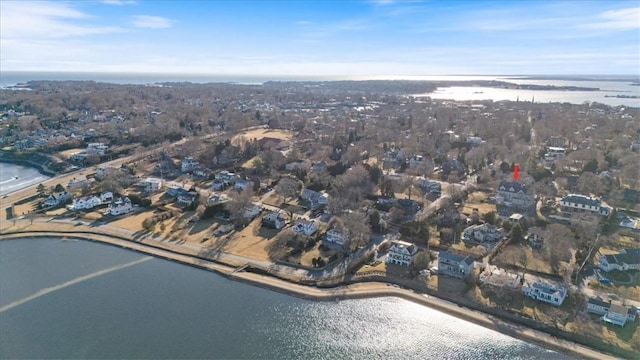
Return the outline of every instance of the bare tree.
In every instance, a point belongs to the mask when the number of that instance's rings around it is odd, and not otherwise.
[[[295,198],[299,195],[302,188],[302,182],[294,178],[290,177],[282,177],[278,183],[275,188],[276,193],[284,198],[284,203],[288,203],[291,200]]]

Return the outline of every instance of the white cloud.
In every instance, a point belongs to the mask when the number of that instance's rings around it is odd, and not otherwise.
[[[592,29],[615,30],[631,30],[640,28],[640,7],[636,7],[632,8],[628,8],[616,10],[610,10],[602,13],[598,16],[598,20],[583,25],[584,28]]]
[[[132,24],[137,27],[142,28],[150,28],[154,29],[169,28],[173,26],[174,21],[170,19],[162,17],[157,16],[143,15],[138,15],[133,17]]]
[[[109,5],[121,6],[128,5],[132,5],[138,3],[134,0],[101,0],[101,3]]]
[[[68,3],[40,2],[35,3],[25,2],[1,1],[0,6],[0,38],[4,41],[8,39],[60,38],[112,33],[123,31],[123,29],[111,26],[101,26],[92,23],[93,17],[74,8]]]

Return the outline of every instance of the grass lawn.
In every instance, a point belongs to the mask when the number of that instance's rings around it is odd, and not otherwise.
[[[288,140],[293,136],[292,132],[284,130],[279,130],[265,129],[262,128],[258,129],[249,130],[234,136],[231,140],[233,142],[242,137],[246,138],[247,140],[256,138],[255,139],[259,140],[266,137],[279,139],[284,140]]]
[[[306,266],[313,266],[312,259],[319,256],[325,259],[328,264],[329,257],[338,252],[339,251],[331,249],[327,250],[320,250],[319,247],[321,245],[321,241],[318,241],[314,247],[308,251],[303,253],[300,259],[300,264]]]

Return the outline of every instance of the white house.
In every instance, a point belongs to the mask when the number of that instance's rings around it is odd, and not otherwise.
[[[514,208],[525,209],[531,207],[534,202],[534,197],[529,189],[517,182],[513,181],[502,181],[498,187],[496,197],[496,204]]]
[[[489,242],[494,242],[500,240],[504,235],[502,230],[490,224],[481,224],[477,225],[473,225],[466,228],[463,233],[463,239],[466,241],[471,241],[484,243]]]
[[[43,204],[44,207],[52,207],[60,205],[65,201],[70,198],[71,194],[66,191],[62,191],[64,192],[55,192],[50,194]]]
[[[215,180],[222,183],[226,186],[230,185],[230,184],[234,183],[237,178],[237,177],[234,173],[227,171],[221,171],[215,174]]]
[[[114,196],[112,192],[106,191],[100,194],[100,199],[102,203],[105,203],[113,200]]]
[[[412,262],[414,256],[418,251],[417,247],[413,244],[407,242],[401,241],[392,241],[385,260],[386,264],[394,264],[406,266],[410,266]]]
[[[598,267],[604,271],[607,272],[614,270],[624,271],[633,270],[640,270],[640,248],[621,249],[618,254],[605,255],[601,255],[598,260]]]
[[[329,196],[325,193],[321,193],[310,189],[304,189],[300,196],[302,200],[306,202],[308,209],[314,210],[322,207],[327,205]]]
[[[334,229],[332,229],[328,231],[327,230],[326,235],[324,241],[325,242],[330,244],[334,244],[342,246],[345,244],[347,237],[340,232]]]
[[[184,173],[190,172],[196,168],[199,164],[198,162],[194,160],[192,156],[185,156],[181,162],[181,172]]]
[[[273,228],[278,230],[285,226],[286,222],[284,218],[277,212],[270,212],[262,218],[262,225],[264,226]]]
[[[160,191],[163,183],[161,179],[153,178],[152,179],[151,177],[146,179],[141,182],[141,185],[145,193],[154,193]]]
[[[86,150],[87,154],[92,154],[105,155],[109,148],[108,146],[102,143],[89,143]]]
[[[209,196],[207,201],[208,205],[212,205],[224,202],[226,202],[228,199],[220,194],[216,193],[214,193]]]
[[[597,297],[595,298],[590,298],[587,303],[587,311],[599,315],[603,315],[600,319],[606,322],[620,326],[624,326],[628,322],[634,322],[638,313],[638,309],[633,306],[624,306],[618,303],[607,302]]]
[[[244,217],[248,219],[254,219],[255,217],[259,215],[261,210],[259,206],[255,204],[247,205],[244,209]]]
[[[80,198],[74,198],[71,207],[72,210],[82,210],[91,209],[101,204],[102,200],[98,197],[94,195],[90,195],[92,196],[88,196]]]
[[[196,197],[196,193],[194,192],[181,192],[177,197],[177,201],[179,205],[185,206],[189,206],[194,202]]]
[[[300,219],[301,220],[297,220],[295,224],[292,228],[292,230],[298,233],[303,234],[307,236],[311,235],[317,231],[317,227],[314,221],[308,221]]]
[[[234,188],[238,190],[243,190],[247,188],[248,187],[252,187],[253,185],[254,184],[250,181],[243,179],[237,179],[235,183]]]
[[[560,202],[561,207],[565,210],[588,212],[604,216],[608,216],[611,209],[608,207],[603,205],[599,199],[586,196],[578,194],[570,194],[563,197]]]
[[[438,273],[461,279],[466,279],[472,274],[475,262],[471,255],[463,256],[446,251],[440,251],[438,258]]]
[[[567,295],[567,289],[557,284],[553,284],[540,281],[535,282],[525,282],[522,287],[522,293],[536,300],[548,303],[559,307],[563,302]]]
[[[603,321],[623,327],[629,319],[629,308],[618,304],[611,303],[608,310],[602,318]]]
[[[129,198],[127,197],[122,197],[117,199],[110,204],[108,209],[107,214],[114,216],[116,216],[129,213],[133,211],[133,207]]]

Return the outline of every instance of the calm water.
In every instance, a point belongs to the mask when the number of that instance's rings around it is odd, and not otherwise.
[[[232,281],[209,272],[109,246],[83,241],[66,241],[57,239],[0,240],[0,358],[264,358],[277,359],[294,358],[317,359],[323,358],[454,359],[561,359],[565,356],[403,300],[388,298],[334,302],[312,302]]]
[[[474,87],[454,87],[440,88],[436,92],[427,94],[418,94],[414,96],[429,96],[435,99],[448,99],[461,101],[470,100],[513,100],[530,101],[534,97],[537,102],[566,102],[576,104],[587,102],[597,102],[613,106],[623,105],[633,107],[640,107],[640,99],[621,99],[604,96],[627,95],[640,95],[640,86],[632,86],[630,81],[619,81],[633,79],[636,84],[639,80],[637,75],[623,76],[590,77],[602,80],[562,80],[553,78],[542,80],[525,77],[472,75],[423,76],[419,75],[413,76],[327,77],[310,76],[304,77],[199,74],[110,73],[34,72],[1,72],[0,77],[0,88],[35,80],[88,80],[124,84],[144,84],[160,82],[181,82],[186,81],[196,83],[221,82],[233,82],[243,84],[261,84],[267,81],[320,81],[343,80],[397,80],[451,81],[495,80],[521,84],[591,87],[600,89],[603,91],[558,91],[536,90],[514,90]]]
[[[0,194],[5,194],[48,179],[48,177],[41,174],[35,169],[8,163],[0,163]]]

